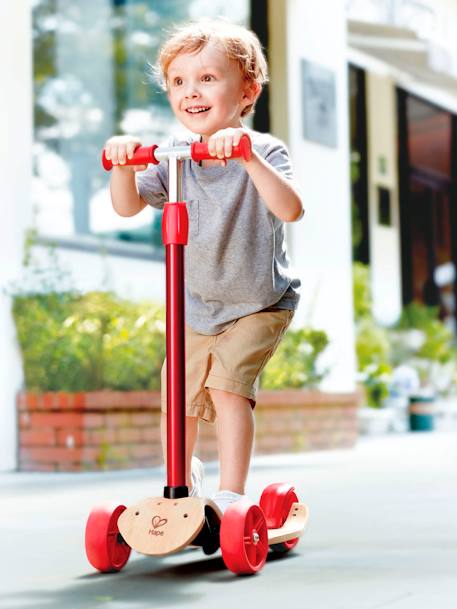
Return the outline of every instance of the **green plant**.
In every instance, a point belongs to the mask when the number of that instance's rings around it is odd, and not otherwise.
[[[360,374],[361,379],[365,389],[367,401],[367,405],[374,408],[381,408],[385,399],[389,396],[389,388],[391,377],[391,367],[385,363],[374,363],[363,368]]]
[[[362,370],[368,366],[374,364],[386,364],[389,362],[390,350],[390,343],[388,330],[378,325],[372,319],[366,318],[358,322],[356,329],[356,352],[358,364],[358,369]]]
[[[372,299],[370,283],[370,271],[368,266],[359,262],[355,262],[353,265],[353,290],[354,312],[354,317],[356,322],[367,318],[372,319]]]
[[[414,302],[404,308],[400,319],[397,325],[397,329],[401,331],[418,330],[422,332],[424,336],[424,340],[415,353],[417,357],[434,361],[445,363],[456,357],[456,350],[455,341],[453,333],[438,317],[439,311],[438,307],[430,307]]]
[[[393,365],[406,363],[413,367],[419,375],[421,386],[440,394],[446,394],[456,389],[457,351],[455,339],[452,331],[439,319],[439,307],[430,307],[414,302],[403,308],[400,320],[391,331],[392,354],[391,359]]]
[[[17,295],[13,297],[13,314],[23,359],[25,382],[28,389],[44,391],[49,390],[84,391],[104,388],[129,390],[138,389],[158,389],[160,385],[160,372],[165,353],[165,313],[163,307],[151,302],[135,303],[124,300],[108,292],[92,292],[85,294],[50,292],[46,294]]]
[[[356,350],[358,377],[365,389],[367,405],[376,408],[382,407],[383,401],[388,397],[391,369],[390,365],[391,343],[389,330],[376,323],[372,314],[372,297],[370,283],[370,271],[368,266],[356,261],[353,266],[353,285],[354,311],[356,338]]]
[[[314,387],[323,379],[329,370],[318,370],[318,359],[328,345],[329,341],[325,332],[308,328],[303,328],[296,330],[289,329],[272,357],[261,374],[260,385],[263,389],[270,389]]]

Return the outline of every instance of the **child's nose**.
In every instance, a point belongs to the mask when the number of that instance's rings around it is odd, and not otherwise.
[[[185,89],[185,94],[187,98],[194,98],[199,96],[199,92],[197,86],[193,84],[188,84],[186,90]]]

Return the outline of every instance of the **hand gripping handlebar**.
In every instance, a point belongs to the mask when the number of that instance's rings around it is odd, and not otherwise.
[[[209,160],[223,160],[209,154],[208,147],[206,143],[195,142],[188,146],[160,147],[156,145],[145,147],[140,146],[135,150],[131,159],[126,159],[125,165],[138,165],[157,164],[161,161],[167,159],[173,155],[180,159],[186,159],[190,158],[194,161]],[[242,158],[248,162],[251,158],[252,148],[251,140],[247,134],[243,134],[238,145],[233,147],[231,157],[223,157],[227,160],[234,158]],[[112,161],[107,159],[103,149],[102,158],[102,164],[105,170],[110,171],[113,166]]]

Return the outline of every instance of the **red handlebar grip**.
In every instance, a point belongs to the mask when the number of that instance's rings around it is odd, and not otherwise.
[[[155,145],[147,147],[139,147],[135,150],[132,158],[130,159],[127,158],[125,165],[138,165],[157,164],[160,162],[155,159],[154,150],[159,146]],[[102,164],[105,170],[109,171],[112,169],[113,165],[112,161],[107,159],[105,154],[105,150],[103,150],[102,155]]]
[[[238,145],[233,147],[231,156],[226,159],[241,157],[248,162],[251,158],[252,148],[251,140],[247,134],[243,134]],[[211,156],[208,152],[208,147],[207,143],[195,142],[191,144],[191,156],[194,161],[207,160],[216,160],[218,157]]]

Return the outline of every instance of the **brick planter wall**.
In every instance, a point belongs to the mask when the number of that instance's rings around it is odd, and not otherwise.
[[[76,471],[149,467],[163,463],[160,441],[160,392],[127,392],[99,391],[94,392],[68,394],[60,392],[39,394],[21,393],[17,397],[19,432],[19,469],[25,471]],[[315,391],[285,390],[281,391],[260,391],[256,408],[256,431],[255,454],[291,452],[354,446],[357,436],[357,420],[358,394],[328,394]],[[205,460],[217,459],[215,426],[201,423],[197,453]]]

